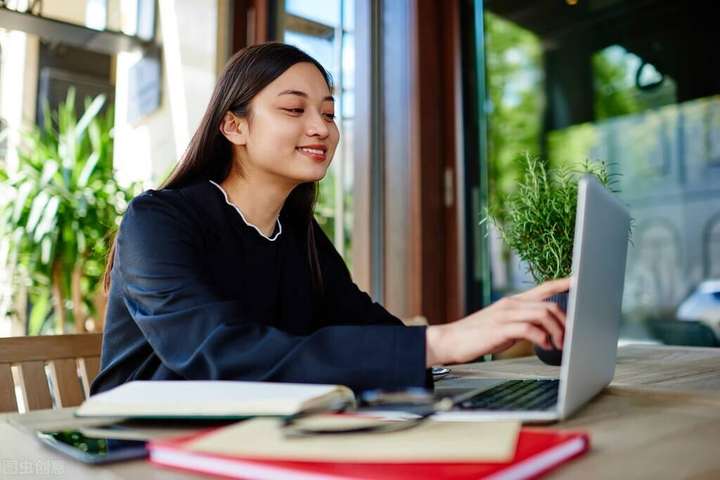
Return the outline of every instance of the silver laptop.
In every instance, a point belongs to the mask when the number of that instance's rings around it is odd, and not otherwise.
[[[626,208],[591,175],[585,175],[579,181],[572,267],[573,274],[568,302],[563,359],[559,379],[504,380],[500,379],[439,379],[435,385],[436,396],[444,397],[451,396],[458,401],[460,409],[437,414],[436,418],[444,420],[497,420],[510,419],[528,422],[550,422],[565,419],[590,400],[611,382],[615,368],[630,221]]]

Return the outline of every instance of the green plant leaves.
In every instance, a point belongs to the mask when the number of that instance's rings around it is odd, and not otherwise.
[[[30,213],[25,228],[27,234],[32,235],[49,200],[50,199],[48,195],[45,191],[41,191],[35,198],[32,202]]]
[[[88,158],[84,165],[82,170],[79,175],[77,181],[77,186],[81,188],[86,187],[89,179],[93,172],[100,158],[100,153],[94,150]]]
[[[23,181],[16,190],[16,195],[15,202],[11,219],[11,224],[13,225],[19,223],[20,219],[29,196],[33,189],[33,181]]]
[[[33,232],[33,240],[37,242],[41,241],[44,237],[52,232],[56,225],[56,216],[60,203],[60,199],[57,197],[51,197],[48,201],[43,212],[41,220]]]
[[[86,109],[83,115],[77,123],[74,129],[76,138],[74,143],[81,143],[85,131],[91,123],[97,116],[105,103],[106,97],[101,94],[96,97],[90,104],[86,106]]]
[[[51,181],[53,177],[57,173],[59,166],[57,162],[53,160],[48,160],[44,163],[40,178],[40,186],[43,187],[47,185]]]
[[[613,179],[609,172],[606,164],[586,161],[575,167],[548,169],[545,163],[538,158],[526,155],[521,166],[521,177],[513,192],[488,208],[488,216],[497,227],[502,238],[508,247],[516,252],[521,259],[525,261],[534,280],[539,283],[552,279],[566,277],[571,274],[572,255],[577,197],[578,180],[581,175],[588,173],[595,175],[604,186],[613,185]]]
[[[78,121],[75,109],[75,92],[71,89],[63,103],[53,112],[44,104],[44,125],[22,133],[21,145],[17,152],[19,161],[17,173],[1,175],[3,196],[0,200],[0,232],[10,239],[11,257],[18,259],[15,270],[23,278],[31,279],[33,309],[29,331],[32,335],[40,331],[47,318],[51,318],[49,329],[58,315],[51,301],[51,286],[55,280],[63,297],[59,303],[71,305],[67,311],[69,322],[77,312],[77,306],[66,300],[70,295],[71,276],[73,269],[79,268],[84,274],[81,280],[83,305],[88,313],[93,314],[94,296],[104,270],[105,255],[110,245],[112,233],[129,201],[139,192],[139,184],[123,187],[115,181],[113,167],[113,109],[107,108],[105,96],[85,100],[85,112]],[[52,265],[61,265],[60,277],[53,280]]]
[[[49,297],[45,295],[36,295],[33,299],[32,307],[28,323],[28,335],[36,335],[40,334],[43,326],[51,309],[51,303]]]

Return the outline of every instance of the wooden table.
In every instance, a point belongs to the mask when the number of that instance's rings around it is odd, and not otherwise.
[[[592,449],[587,455],[562,467],[549,477],[560,479],[680,478],[698,480],[720,479],[720,349],[646,346],[628,346],[620,348],[615,378],[610,387],[568,421],[557,424],[553,428],[585,430],[590,433]],[[0,420],[0,478],[15,479],[46,478],[99,479],[147,479],[206,478],[177,471],[160,469],[142,461],[135,461],[101,467],[92,467],[79,464],[43,448],[26,432],[9,423],[14,415],[1,415]],[[542,365],[534,357],[457,366],[453,368],[454,373],[466,377],[558,377],[558,368]],[[52,418],[67,415],[67,411],[29,413]]]

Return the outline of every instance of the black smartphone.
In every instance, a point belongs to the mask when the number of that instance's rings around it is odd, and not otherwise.
[[[84,463],[95,464],[101,464],[125,460],[142,458],[147,457],[146,442],[142,441],[87,437],[77,430],[36,432],[37,438],[45,445],[61,452],[66,455]]]

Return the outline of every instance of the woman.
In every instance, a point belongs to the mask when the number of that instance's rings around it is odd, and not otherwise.
[[[339,141],[330,77],[318,62],[293,46],[272,43],[248,48],[232,57],[221,75],[201,123],[180,163],[160,190],[149,190],[131,201],[110,254],[105,280],[109,295],[100,372],[90,389],[93,394],[135,379],[223,379],[344,384],[354,389],[429,386],[427,366],[470,361],[484,354],[502,350],[523,338],[547,348],[562,345],[564,315],[555,305],[541,300],[570,286],[567,279],[547,284],[502,301],[451,324],[426,327],[407,327],[355,286],[341,257],[312,217],[317,182],[324,177]]]

